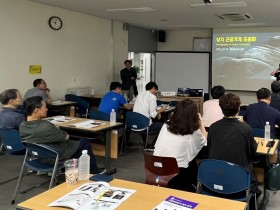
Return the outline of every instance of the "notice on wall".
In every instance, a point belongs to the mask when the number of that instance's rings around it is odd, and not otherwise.
[[[42,67],[41,65],[30,65],[29,68],[29,74],[41,74],[42,72],[41,73]]]

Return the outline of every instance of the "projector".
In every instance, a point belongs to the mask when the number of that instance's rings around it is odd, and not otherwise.
[[[212,0],[203,0],[205,4],[212,3]]]

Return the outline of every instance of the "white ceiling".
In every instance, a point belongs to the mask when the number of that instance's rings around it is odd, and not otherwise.
[[[199,29],[229,27],[276,27],[280,26],[279,7],[280,9],[280,0],[213,0],[213,3],[209,5],[205,5],[203,0],[29,0],[31,1],[54,6],[74,11],[96,16],[114,20],[140,27],[159,30],[174,30]],[[251,19],[240,21],[235,21],[223,20],[216,16],[216,14],[244,14],[249,15]],[[133,12],[129,11],[115,12],[108,12],[105,10],[113,9],[142,8],[147,7],[154,9],[156,11],[148,12]],[[193,7],[188,6],[192,4],[201,4],[201,6],[193,8]],[[234,6],[237,2],[246,6]]]

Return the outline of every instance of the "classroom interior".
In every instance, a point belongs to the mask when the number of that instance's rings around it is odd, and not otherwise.
[[[120,81],[119,71],[123,68],[124,59],[131,58],[140,65],[142,58],[155,62],[155,52],[167,51],[194,52],[194,38],[212,38],[214,29],[165,30],[166,42],[159,42],[153,30],[130,26],[126,29],[123,22],[103,18],[26,0],[0,0],[0,25],[4,26],[0,34],[2,40],[0,53],[1,61],[0,65],[1,69],[0,90],[16,88],[23,94],[31,87],[34,79],[42,78],[46,81],[54,100],[64,100],[64,96],[68,90],[87,87],[94,90],[96,94],[103,94],[107,92],[111,81]],[[112,177],[141,183],[145,183],[145,176],[143,154],[143,150],[139,149],[119,157],[111,163],[117,167],[117,172]],[[1,154],[0,161],[2,165],[0,181],[18,175],[23,157],[11,157]],[[10,202],[17,181],[11,181],[0,186],[0,201],[1,209],[16,209]],[[240,96],[242,104],[248,104],[256,102],[255,90],[229,90]],[[144,92],[144,85],[150,80],[156,80],[154,62],[145,76],[138,81],[138,89]],[[48,18],[55,15],[63,18],[63,30],[55,31],[50,29],[48,25]],[[16,204],[47,190],[48,186],[44,185],[23,195],[19,194]],[[277,210],[280,203],[279,193],[271,192],[267,210]],[[45,175],[38,175],[34,174],[26,178],[24,186],[32,184],[36,178],[38,182],[49,178]],[[280,28],[276,27],[260,27],[256,30],[267,32],[270,31],[279,32]],[[30,71],[31,66],[41,66],[40,75]],[[242,29],[239,31],[254,33],[255,28]],[[104,157],[98,157],[98,163],[102,166],[104,162]],[[137,137],[132,137],[134,144],[138,143]],[[267,83],[266,87],[270,89],[271,78]],[[211,79],[209,79],[209,89],[213,84]],[[209,60],[209,69],[211,69],[211,60]],[[256,83],[256,90],[260,88]],[[193,69],[188,72],[190,74]]]

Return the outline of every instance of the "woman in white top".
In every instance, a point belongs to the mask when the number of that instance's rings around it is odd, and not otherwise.
[[[175,189],[186,190],[191,190],[189,187],[192,185],[196,185],[197,177],[197,170],[196,157],[199,152],[202,148],[206,142],[206,138],[207,134],[202,120],[197,108],[193,101],[187,99],[178,103],[170,120],[165,124],[163,126],[159,134],[155,147],[154,154],[155,156],[172,157],[176,158],[179,168],[179,174],[175,177],[169,182],[168,187]]]

